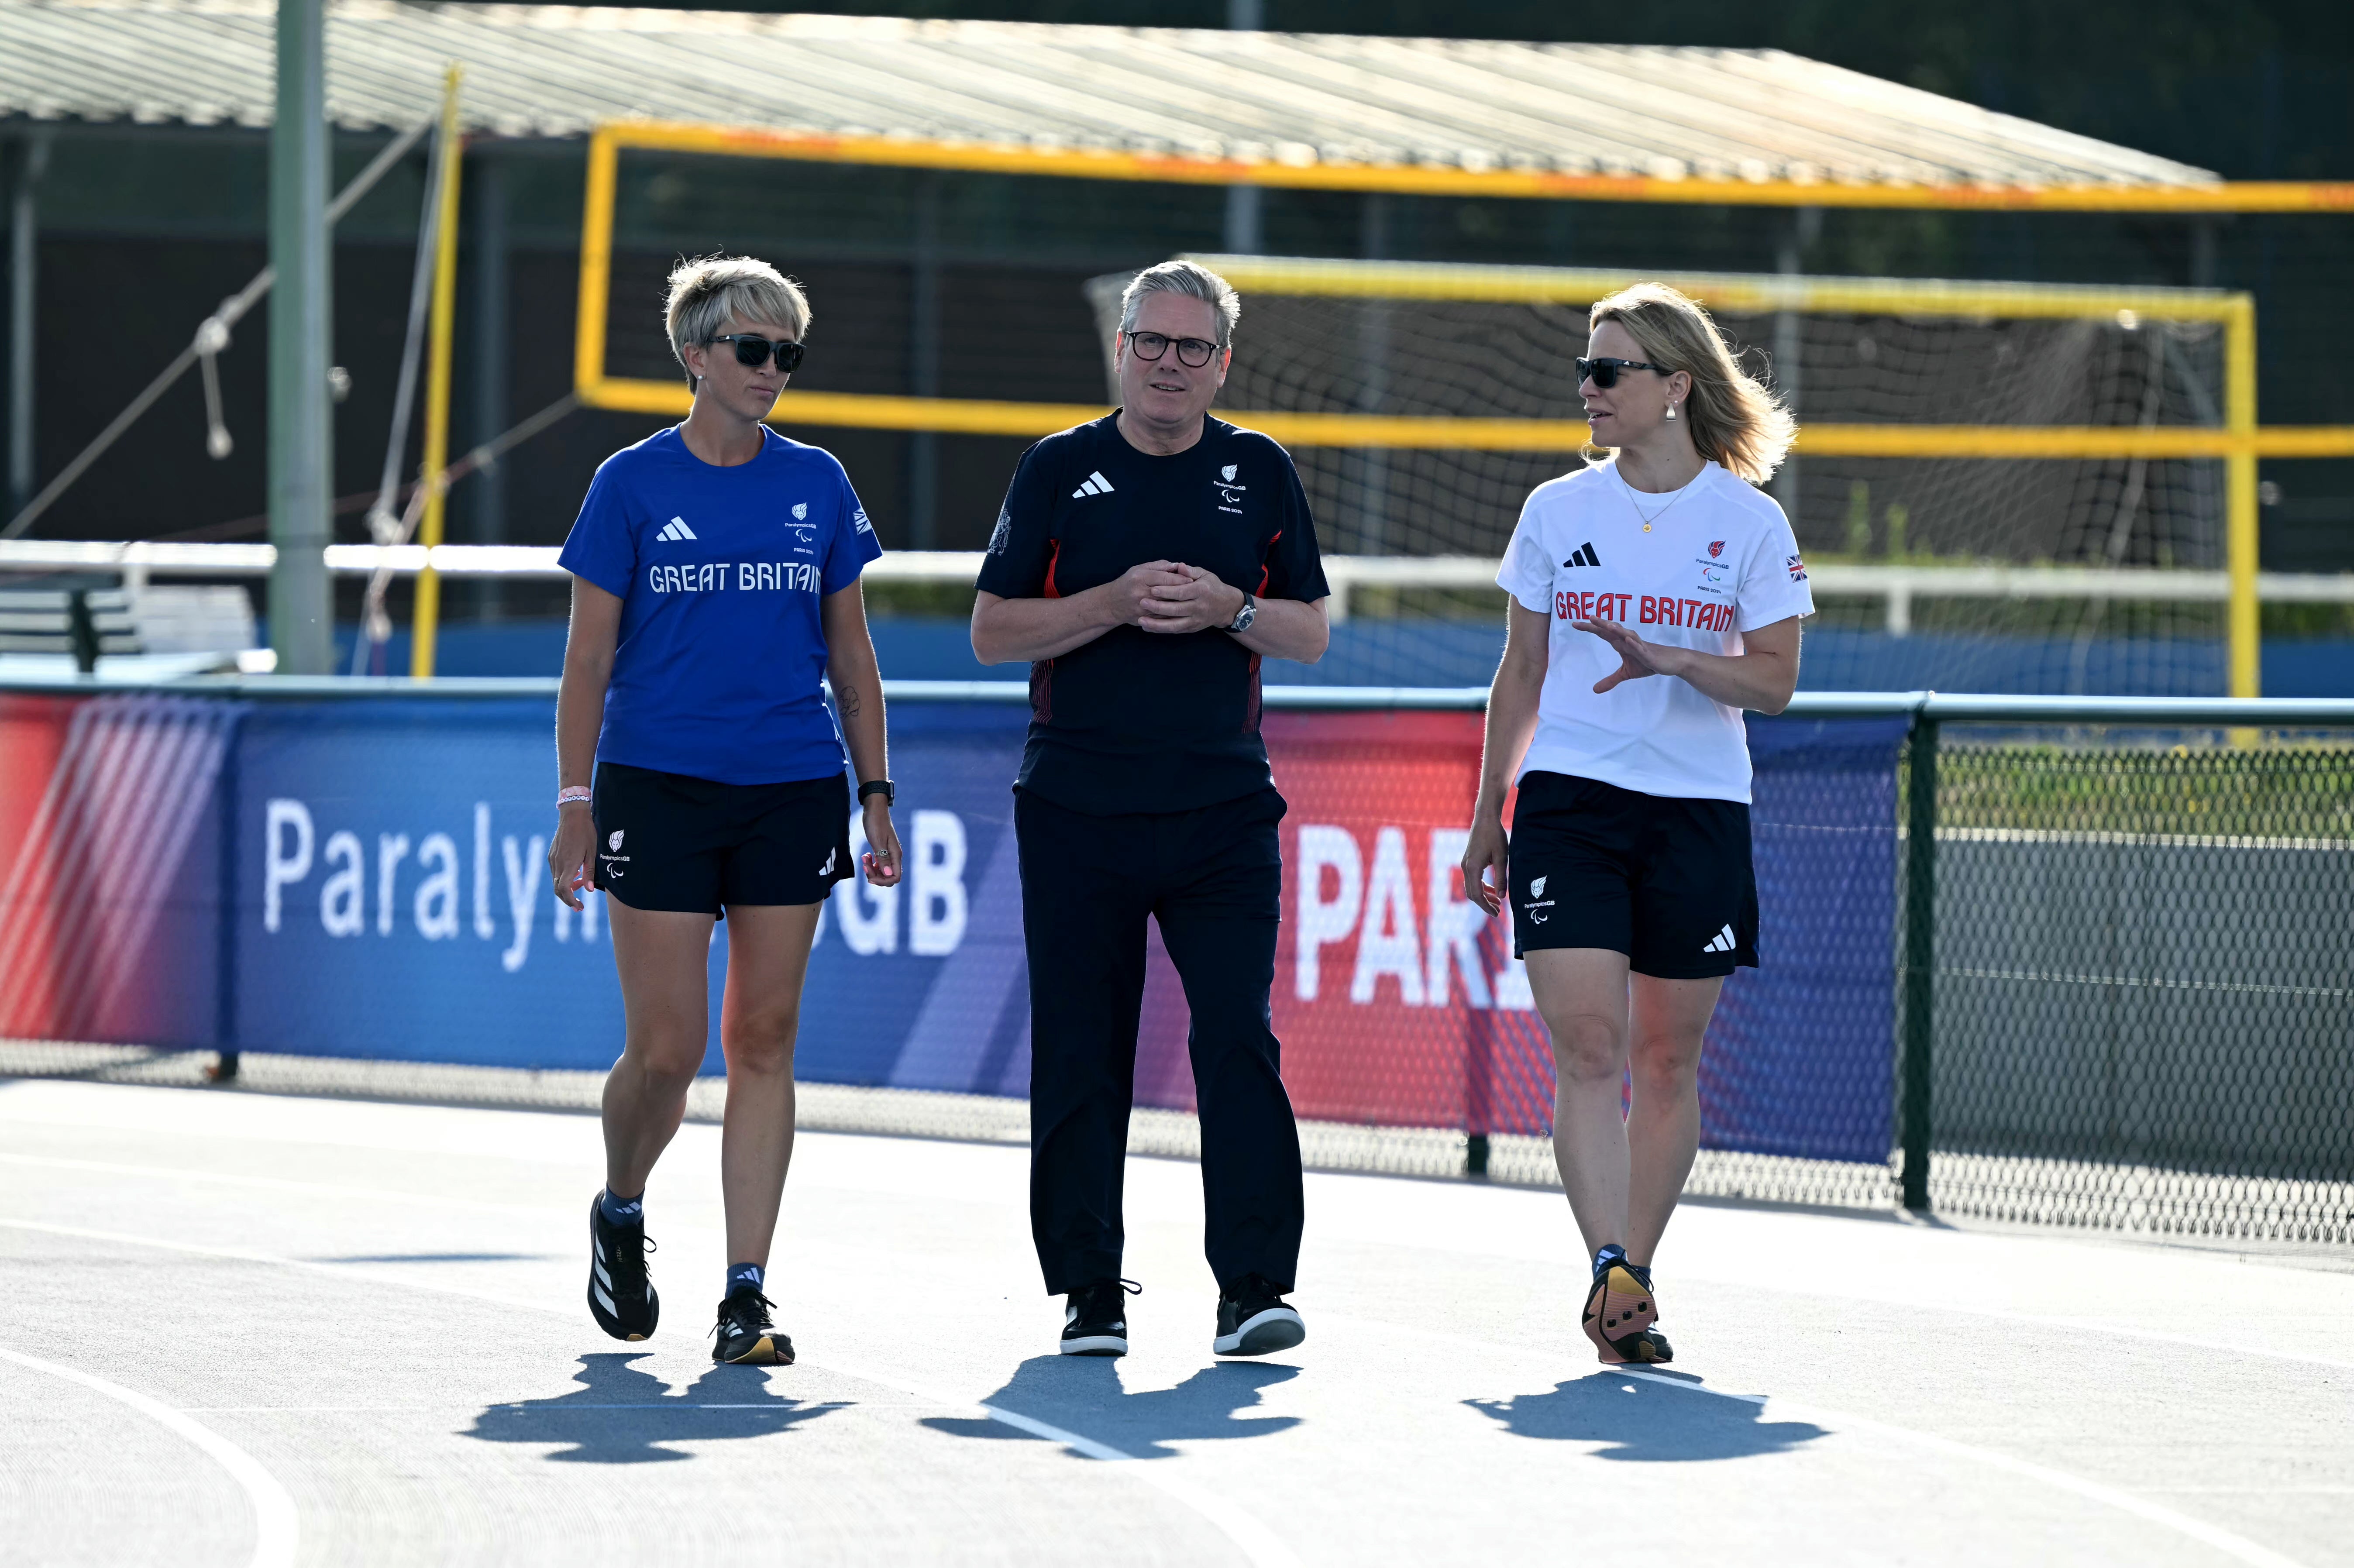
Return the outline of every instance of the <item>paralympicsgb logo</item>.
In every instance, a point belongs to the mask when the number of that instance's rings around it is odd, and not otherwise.
[[[619,852],[623,842],[625,830],[615,830],[609,835],[609,852],[615,853]]]

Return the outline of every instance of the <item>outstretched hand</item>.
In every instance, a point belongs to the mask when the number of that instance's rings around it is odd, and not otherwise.
[[[1576,620],[1571,624],[1603,640],[1622,660],[1619,667],[1592,686],[1596,694],[1605,693],[1628,681],[1667,673],[1662,661],[1674,652],[1668,647],[1645,641],[1626,625],[1606,620]]]

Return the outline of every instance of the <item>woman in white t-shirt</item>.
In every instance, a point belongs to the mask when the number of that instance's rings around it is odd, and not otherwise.
[[[1796,687],[1802,618],[1813,609],[1803,561],[1781,509],[1760,490],[1791,444],[1795,425],[1774,394],[1744,373],[1705,311],[1664,285],[1641,284],[1594,304],[1580,388],[1596,443],[1614,455],[1535,489],[1525,504],[1497,581],[1511,595],[1507,648],[1489,699],[1481,782],[1462,869],[1467,895],[1492,916],[1510,896],[1516,948],[1553,1042],[1558,1080],[1553,1134],[1557,1165],[1595,1269],[1582,1324],[1606,1364],[1670,1361],[1649,1269],[1696,1154],[1700,1125],[1697,1076],[1702,1037],[1724,979],[1737,964],[1755,967],[1757,912],[1749,837],[1750,767],[1742,709],[1779,713]],[[1501,813],[1515,779],[1520,789],[1509,846]],[[1622,1113],[1621,1085],[1631,1074],[1631,1109]]]

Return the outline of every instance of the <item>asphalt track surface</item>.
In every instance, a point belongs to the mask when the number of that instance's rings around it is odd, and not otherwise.
[[[583,1308],[585,1212],[600,1164],[590,1117],[60,1082],[0,1081],[0,1559],[30,1564],[930,1563],[1140,1564],[1446,1563],[2354,1564],[2354,1271],[2204,1252],[1718,1206],[1686,1207],[1658,1270],[1680,1361],[1662,1374],[1598,1369],[1575,1324],[1584,1271],[1558,1195],[1457,1183],[1311,1174],[1302,1348],[1260,1362],[1215,1361],[1196,1170],[1178,1160],[1130,1164],[1131,1357],[1064,1361],[1026,1239],[1024,1151],[1002,1147],[804,1133],[769,1288],[802,1355],[791,1369],[713,1368],[705,1338],[723,1270],[715,1127],[684,1128],[648,1193],[663,1327],[642,1347],[605,1340]]]

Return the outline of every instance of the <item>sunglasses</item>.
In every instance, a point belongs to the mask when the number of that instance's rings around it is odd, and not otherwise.
[[[1622,370],[1650,370],[1664,375],[1672,373],[1669,367],[1654,364],[1607,357],[1590,359],[1581,357],[1575,360],[1580,383],[1590,378],[1598,388],[1606,389],[1615,387]]]
[[[758,369],[767,365],[772,353],[780,373],[790,374],[798,368],[805,354],[804,344],[791,340],[770,340],[758,335],[738,334],[714,336],[707,342],[732,344],[737,363],[748,368]]]
[[[1198,368],[1207,366],[1217,351],[1218,345],[1213,341],[1193,337],[1172,338],[1157,333],[1143,331],[1129,331],[1126,335],[1135,355],[1141,360],[1154,363],[1161,360],[1173,344],[1182,366]]]

